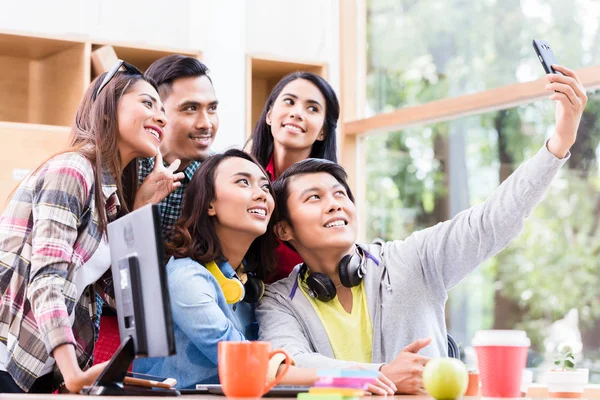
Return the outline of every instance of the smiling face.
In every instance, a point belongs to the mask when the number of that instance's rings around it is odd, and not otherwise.
[[[169,121],[161,147],[161,151],[165,159],[170,162],[178,158],[182,161],[182,168],[192,161],[204,161],[209,155],[211,146],[214,141],[219,125],[217,110],[218,103],[213,86],[208,77],[204,75],[199,77],[190,77],[180,78],[173,81],[168,95],[164,100],[166,113],[169,117]]]
[[[337,249],[346,250],[356,242],[356,207],[349,197],[344,187],[331,174],[321,172],[292,176],[288,185],[289,196],[287,202],[289,213],[289,223],[285,221],[279,222],[276,227],[276,233],[283,240],[289,241],[294,246],[301,256],[306,251]]]
[[[296,79],[287,84],[275,100],[266,117],[267,124],[271,127],[275,148],[283,148],[287,150],[310,150],[315,141],[324,139],[326,134],[323,130],[326,111],[325,106],[325,98],[316,85],[306,79]]]
[[[160,143],[163,138],[163,130],[167,122],[164,112],[164,108],[156,91],[148,82],[141,79],[131,85],[126,93],[122,95],[118,103],[117,110],[118,132],[119,130],[118,145],[120,153],[125,165],[135,157],[153,157],[158,151]]]
[[[235,234],[244,234],[257,237],[265,233],[274,208],[274,200],[269,190],[270,184],[268,179],[257,165],[245,159],[237,157],[231,157],[222,161],[215,172],[215,197],[210,203],[208,213],[215,218],[215,229],[220,239],[226,237],[234,241]]]

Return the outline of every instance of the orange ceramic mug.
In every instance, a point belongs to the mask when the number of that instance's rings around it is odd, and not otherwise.
[[[271,351],[270,342],[250,341],[239,342],[223,341],[218,343],[218,370],[221,385],[226,396],[231,397],[261,397],[277,384],[278,384],[287,372],[292,361],[289,355],[282,348]],[[281,352],[285,357],[285,368],[273,382],[268,383],[268,371],[269,361],[273,355]]]

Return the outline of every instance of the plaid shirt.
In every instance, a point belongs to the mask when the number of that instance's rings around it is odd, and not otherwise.
[[[180,181],[182,185],[159,203],[159,212],[160,212],[163,237],[166,240],[170,235],[171,230],[179,218],[182,211],[184,191],[190,182],[195,172],[202,163],[198,161],[193,161],[184,169],[184,178]],[[138,164],[138,177],[140,186],[154,168],[155,163],[154,158],[140,158]]]
[[[96,189],[92,164],[80,153],[71,152],[55,156],[33,175],[25,179],[13,195],[0,219],[0,341],[6,345],[9,352],[6,370],[23,390],[28,391],[38,377],[51,352],[58,346],[64,344],[74,345],[80,367],[85,368],[91,365],[96,332],[95,323],[98,314],[96,304],[96,287],[89,286],[78,300],[73,282],[75,272],[88,260],[98,247],[102,234],[99,229],[94,194]],[[119,208],[115,180],[110,174],[103,172],[102,192],[107,200],[106,207],[108,221],[116,219]],[[74,319],[72,323],[70,313]]]

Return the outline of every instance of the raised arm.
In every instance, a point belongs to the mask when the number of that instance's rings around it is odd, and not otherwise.
[[[482,262],[505,248],[508,243],[520,233],[525,220],[543,197],[557,171],[568,160],[568,151],[575,141],[580,119],[587,100],[585,91],[574,72],[564,67],[556,66],[565,76],[552,74],[548,75],[549,83],[546,88],[551,94],[550,99],[557,101],[556,110],[556,131],[546,144],[534,157],[523,164],[504,182],[499,186],[485,202],[460,213],[451,220],[416,233],[403,242],[399,241],[392,244],[398,251],[407,256],[406,262],[415,267],[416,273],[424,278],[428,286],[436,296],[445,298],[447,290],[458,282]]]

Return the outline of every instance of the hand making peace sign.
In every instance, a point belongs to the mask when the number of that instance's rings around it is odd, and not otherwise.
[[[166,168],[159,150],[155,157],[155,163],[154,168],[138,189],[134,203],[134,210],[148,204],[157,204],[175,190],[181,186],[180,180],[184,178],[184,172],[175,172],[180,166],[181,162],[178,158]]]

